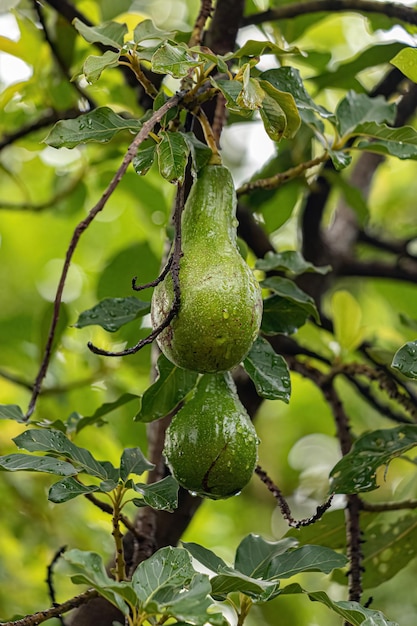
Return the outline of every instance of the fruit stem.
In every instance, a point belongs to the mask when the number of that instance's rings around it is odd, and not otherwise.
[[[221,160],[213,130],[206,115],[204,111],[200,109],[196,115],[201,125],[207,144],[212,151],[212,156],[209,162],[210,165],[220,165],[222,161]]]
[[[240,611],[238,614],[238,620],[236,626],[243,626],[245,620],[253,604],[251,599],[247,596],[241,593],[240,596]]]

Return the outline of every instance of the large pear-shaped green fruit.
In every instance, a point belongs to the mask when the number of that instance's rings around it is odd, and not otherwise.
[[[254,471],[257,460],[257,446],[258,442],[255,429],[245,409],[238,398],[235,385],[229,372],[224,374],[207,374],[200,379],[194,395],[173,419],[166,433],[164,454],[172,473],[180,485],[193,493],[213,499],[227,498],[239,492],[249,481]]]
[[[229,370],[241,362],[248,352],[259,330],[262,313],[262,301],[260,287],[251,270],[239,252],[236,243],[236,196],[230,171],[221,165],[209,165],[202,169],[193,185],[185,206],[182,218],[182,256],[179,271],[181,299],[179,312],[168,327],[158,336],[157,341],[163,353],[170,361],[183,368],[205,373],[211,373]],[[153,328],[159,327],[170,311],[174,300],[172,278],[170,274],[155,288],[152,300],[151,316]]]

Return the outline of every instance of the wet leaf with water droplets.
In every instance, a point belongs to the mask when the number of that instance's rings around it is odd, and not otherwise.
[[[417,379],[417,340],[412,342],[409,342],[402,346],[395,354],[392,363],[392,367],[400,372],[405,376],[412,379]]]
[[[110,332],[114,332],[124,325],[134,320],[147,314],[150,309],[150,304],[140,300],[133,296],[122,298],[106,298],[93,307],[81,313],[75,325],[78,329],[91,325],[98,325]]]

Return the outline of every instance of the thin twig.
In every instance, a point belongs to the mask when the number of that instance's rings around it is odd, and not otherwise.
[[[52,352],[52,347],[58,321],[63,292],[72,258],[81,236],[104,206],[115,190],[125,173],[129,165],[135,156],[138,148],[147,137],[154,127],[170,109],[176,106],[181,100],[184,94],[178,93],[173,96],[144,123],[141,129],[130,145],[121,164],[101,198],[90,211],[85,219],[76,226],[66,253],[65,259],[54,302],[54,311],[41,365],[35,381],[32,395],[26,415],[28,419],[35,409],[37,399],[40,393],[42,382],[47,372]]]
[[[192,47],[200,45],[202,42],[204,29],[207,19],[211,16],[213,9],[211,0],[201,0],[200,10],[195,22],[193,29],[188,45]]]
[[[259,189],[266,190],[275,189],[288,181],[300,176],[307,170],[328,160],[329,157],[327,152],[324,152],[323,154],[289,169],[284,172],[279,173],[267,178],[254,180],[244,184],[236,190],[237,196],[243,195]]]
[[[265,471],[259,466],[259,465],[255,468],[255,472],[266,486],[278,502],[283,517],[287,520],[290,527],[299,528],[311,525],[318,521],[329,508],[332,502],[333,496],[330,496],[326,502],[318,506],[317,506],[315,514],[311,517],[300,520],[296,520],[292,515],[291,510],[286,500],[281,491],[274,483]]]
[[[47,569],[47,578],[46,580],[52,605],[55,606],[57,605],[56,601],[56,597],[54,585],[53,580],[53,573],[54,567],[57,562],[65,551],[67,547],[63,546],[56,552],[52,560]],[[61,615],[59,615],[58,618],[63,626],[65,626],[65,623]]]
[[[55,617],[59,617],[60,615],[80,606],[86,603],[90,600],[99,596],[98,591],[91,589],[63,603],[46,610],[35,613],[14,621],[0,622],[1,626],[36,626],[46,621]]]
[[[86,345],[93,353],[104,356],[119,357],[130,355],[136,353],[145,346],[150,344],[161,334],[164,329],[168,327],[178,312],[180,307],[180,280],[179,276],[180,260],[182,256],[181,241],[181,217],[184,204],[184,189],[182,185],[178,184],[174,217],[175,236],[172,257],[172,261],[167,262],[168,270],[172,278],[174,296],[171,308],[165,319],[146,337],[142,339],[135,345],[121,351],[108,351],[97,347],[90,342]],[[154,281],[157,285],[160,281],[160,276],[168,273],[164,268],[162,274]],[[152,286],[152,283],[147,284]]]
[[[136,275],[132,280],[132,289],[136,291],[141,291],[148,288],[155,287],[165,278],[169,271],[171,267],[173,259],[172,253],[169,257],[167,262],[164,268],[158,277],[154,280],[144,284],[140,285],[136,285],[137,277]]]
[[[387,17],[393,18],[410,24],[417,25],[417,13],[413,7],[404,6],[404,4],[391,2],[381,2],[378,0],[311,0],[282,6],[259,13],[250,15],[242,19],[241,26],[246,26],[254,24],[261,24],[265,22],[286,19],[318,12],[336,12],[357,11],[363,13],[372,13],[381,14]]]
[[[369,512],[376,513],[391,511],[396,511],[408,509],[409,510],[413,510],[417,509],[417,500],[406,500],[394,502],[384,502],[372,503],[361,500],[361,505],[360,503],[361,510]]]

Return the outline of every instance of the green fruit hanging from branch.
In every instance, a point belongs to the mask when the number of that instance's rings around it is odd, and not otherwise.
[[[178,483],[193,493],[214,499],[227,498],[239,492],[248,483],[256,467],[258,442],[255,429],[245,409],[239,400],[233,380],[229,372],[202,376],[192,397],[173,419],[166,433],[164,454],[171,471]]]
[[[259,331],[262,313],[262,301],[260,287],[251,270],[239,253],[236,243],[236,196],[232,178],[228,169],[221,165],[209,165],[201,170],[186,202],[182,218],[182,256],[179,270],[181,301],[178,314],[157,338],[160,349],[170,361],[183,368],[205,373],[211,373],[229,370],[241,362],[248,352]],[[154,290],[151,312],[152,326],[156,329],[166,318],[172,307],[174,298],[172,277],[169,273]]]

